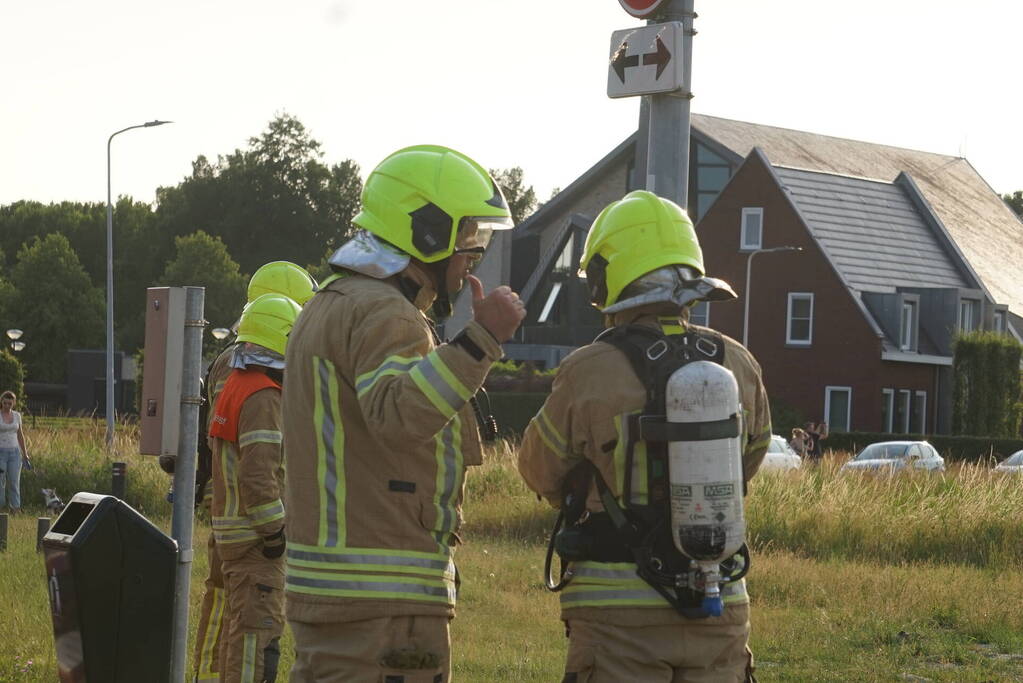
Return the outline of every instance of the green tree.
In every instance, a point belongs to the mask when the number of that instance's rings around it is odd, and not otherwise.
[[[245,303],[247,280],[240,272],[238,264],[232,260],[223,242],[199,230],[192,235],[175,238],[176,258],[168,263],[159,283],[165,286],[205,286],[204,316],[215,327],[227,327],[237,319]]]
[[[1023,190],[1019,190],[1013,193],[1004,195],[1001,197],[1017,215],[1023,220]]]
[[[165,256],[172,248],[172,237],[157,231],[152,208],[147,204],[123,197],[114,206],[113,224],[115,316],[116,345],[121,348],[132,350],[141,346],[144,327],[144,289],[154,284],[165,263]],[[67,202],[47,204],[23,200],[0,208],[0,230],[12,260],[22,246],[51,234],[61,234],[66,237],[94,286],[106,293],[106,204]],[[0,256],[0,266],[7,262]]]
[[[13,292],[8,297],[7,314],[24,332],[25,349],[21,353],[27,376],[34,380],[48,382],[63,382],[66,376],[67,350],[73,348],[100,348],[103,343],[105,311],[102,292],[94,286],[66,237],[55,232],[42,238],[37,237],[19,250],[18,260],[11,273]]]
[[[25,400],[24,387],[23,383],[24,379],[24,369],[20,361],[9,351],[5,348],[0,348],[0,393],[9,390],[14,392],[18,396],[18,400],[23,406]]]
[[[521,167],[515,167],[510,169],[496,170],[489,171],[501,189],[508,203],[515,225],[529,217],[537,207],[537,199],[532,185],[525,187],[524,173]]]
[[[312,138],[298,118],[282,113],[274,118],[262,134],[249,140],[248,148],[219,157],[215,163],[200,155],[193,164],[192,174],[176,187],[159,189],[157,215],[161,230],[168,235],[181,236],[199,229],[222,240],[244,273],[251,273],[268,261],[283,259],[302,264],[318,262],[325,246],[335,246],[348,236],[351,220],[357,209],[362,185],[357,164],[349,160],[330,166],[323,164],[321,144]]]

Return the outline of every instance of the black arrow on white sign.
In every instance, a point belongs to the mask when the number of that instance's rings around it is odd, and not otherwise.
[[[655,78],[659,79],[671,59],[672,55],[660,37],[656,36],[656,51],[642,54],[642,65],[657,65]],[[625,79],[625,68],[640,66],[640,55],[627,56],[628,42],[622,42],[611,61],[612,67],[624,85]]]

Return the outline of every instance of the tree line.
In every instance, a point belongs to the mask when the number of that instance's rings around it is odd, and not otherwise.
[[[306,267],[319,279],[327,275],[326,257],[351,234],[351,221],[358,209],[362,183],[359,166],[349,158],[332,165],[324,161],[321,145],[295,116],[280,113],[260,135],[249,138],[247,146],[213,160],[201,155],[193,161],[191,174],[175,187],[158,187],[154,205],[120,196],[114,208],[113,264],[115,348],[134,355],[144,344],[145,288],[154,286],[193,285],[206,287],[205,315],[213,327],[231,325],[244,304],[248,278],[262,263],[286,259]],[[18,354],[29,380],[60,383],[65,380],[68,349],[105,347],[106,203],[20,201],[0,207],[0,327],[24,329],[25,348]],[[536,208],[535,193],[524,182],[521,168],[492,172],[507,195],[516,219],[521,220]]]

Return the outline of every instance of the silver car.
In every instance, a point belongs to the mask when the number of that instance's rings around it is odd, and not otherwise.
[[[766,454],[761,466],[762,469],[772,469],[787,470],[800,468],[802,464],[802,458],[796,453],[782,436],[776,435],[772,435],[770,443]]]
[[[871,444],[842,466],[842,470],[868,471],[885,469],[892,471],[911,469],[940,472],[945,470],[944,460],[927,441],[889,441]]]
[[[1020,450],[1007,458],[995,466],[995,471],[1023,474],[1023,450]]]

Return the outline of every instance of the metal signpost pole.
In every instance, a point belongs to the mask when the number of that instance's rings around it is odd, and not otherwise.
[[[649,115],[646,189],[687,209],[690,132],[691,68],[694,10],[694,0],[669,0],[655,20],[649,23],[681,21],[683,25],[683,71],[682,90],[677,93],[649,95]]]
[[[174,477],[174,499],[171,535],[178,543],[178,561],[175,584],[175,596],[171,672],[171,683],[184,683],[187,669],[187,646],[191,564],[193,557],[193,531],[196,461],[200,399],[200,384],[203,328],[205,324],[204,315],[204,287],[186,287],[185,326],[183,350],[180,434]]]

